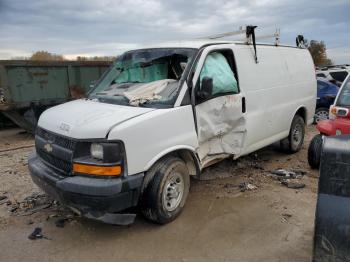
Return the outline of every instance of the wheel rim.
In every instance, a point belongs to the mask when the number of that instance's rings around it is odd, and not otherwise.
[[[295,146],[298,146],[301,142],[303,138],[303,128],[301,124],[296,124],[293,131],[292,136],[292,141]]]
[[[327,120],[329,118],[329,114],[328,111],[322,111],[324,110],[320,111],[319,111],[315,113],[315,122],[317,123],[322,120]]]
[[[176,209],[179,205],[180,204],[184,194],[184,181],[182,176],[178,173],[172,173],[168,178],[165,183],[165,186],[163,192],[163,208],[168,211],[172,211]]]

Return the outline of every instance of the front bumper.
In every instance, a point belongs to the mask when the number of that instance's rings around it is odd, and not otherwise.
[[[350,119],[346,118],[337,117],[337,118],[329,120],[325,120],[321,121],[317,124],[317,128],[320,132],[322,134],[329,136],[333,136],[337,135],[337,131],[341,133],[342,134],[350,134]]]
[[[83,216],[91,217],[91,214],[98,214],[96,217],[104,214],[115,213],[137,205],[139,199],[141,186],[143,181],[143,173],[126,177],[114,178],[100,178],[80,176],[64,176],[59,173],[45,164],[34,152],[29,158],[28,163],[29,170],[33,181],[48,194],[52,196],[60,202],[74,210],[78,210]]]

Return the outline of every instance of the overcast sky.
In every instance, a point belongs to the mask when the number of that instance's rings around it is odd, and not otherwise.
[[[328,48],[328,55],[335,63],[350,63],[350,0],[233,0],[229,1],[221,0],[180,0],[176,1],[168,0],[131,0],[127,1],[117,0],[86,0],[82,1],[72,0],[0,0],[0,59],[8,59],[21,56],[30,56],[34,51],[43,50],[73,58],[78,55],[92,56],[99,55],[114,56],[129,48],[134,48],[140,45],[161,41],[189,39],[212,34],[235,30],[241,25],[252,24],[260,26],[257,34],[273,33],[276,27],[281,29],[281,42],[294,45],[296,35],[303,34],[307,39],[324,40]]]

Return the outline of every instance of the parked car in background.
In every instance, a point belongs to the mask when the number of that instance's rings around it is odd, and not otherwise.
[[[350,65],[346,64],[347,65],[335,65],[323,67],[316,70],[316,76],[322,78],[324,78],[340,87],[342,83],[350,73]]]
[[[329,117],[329,109],[332,104],[333,104],[339,90],[338,86],[335,85],[325,80],[319,79],[317,81],[317,98],[316,109],[315,113],[314,122],[317,124],[319,121],[328,119]]]
[[[308,159],[309,165],[313,168],[318,168],[320,164],[321,155],[322,149],[322,145],[324,136],[336,136],[345,134],[350,135],[350,76],[348,76],[341,88],[335,100],[334,104],[330,107],[329,116],[329,120],[325,120],[321,121],[317,124],[317,128],[320,133],[313,138],[310,143],[308,151]]]

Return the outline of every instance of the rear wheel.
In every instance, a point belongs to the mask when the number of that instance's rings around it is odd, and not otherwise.
[[[329,109],[325,108],[317,108],[314,117],[314,123],[316,124],[321,121],[323,120],[327,120],[329,117]]]
[[[308,162],[311,167],[316,169],[319,168],[320,164],[321,155],[323,139],[321,134],[317,134],[311,141],[308,150]]]
[[[142,211],[143,215],[148,219],[159,224],[164,224],[172,221],[180,214],[185,204],[188,195],[190,184],[189,172],[185,163],[180,159],[176,157],[169,157],[160,161],[152,167],[150,171],[147,172],[145,180],[147,184],[144,186],[141,203]]]
[[[305,123],[302,117],[298,115],[295,115],[293,119],[288,137],[280,141],[280,145],[283,151],[287,152],[288,153],[295,153],[299,151],[302,147],[304,141],[305,131]]]

